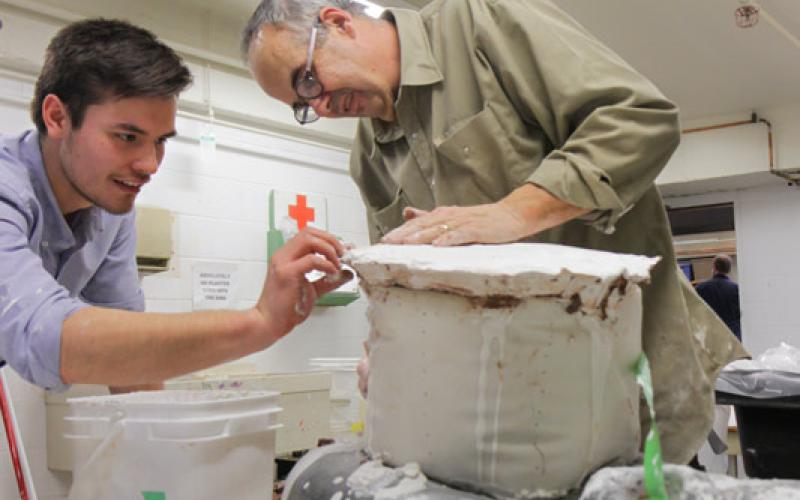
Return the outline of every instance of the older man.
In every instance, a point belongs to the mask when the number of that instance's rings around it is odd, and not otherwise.
[[[719,369],[744,351],[678,273],[666,215],[654,181],[679,142],[678,109],[650,83],[548,0],[435,0],[420,12],[388,9],[379,20],[366,17],[359,5],[347,0],[262,0],[244,32],[243,47],[255,78],[267,94],[292,106],[300,124],[322,117],[361,117],[351,159],[351,174],[359,186],[367,209],[372,241],[444,245],[530,241],[551,242],[611,251],[663,256],[644,295],[643,346],[653,365],[656,409],[666,461],[686,463],[708,435],[713,413],[713,381]]]

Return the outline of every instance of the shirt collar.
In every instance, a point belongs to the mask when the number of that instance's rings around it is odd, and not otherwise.
[[[47,230],[50,235],[48,245],[54,251],[63,250],[76,244],[76,236],[81,233],[86,236],[78,239],[88,239],[98,231],[102,231],[104,227],[104,210],[95,206],[90,207],[88,212],[74,232],[69,226],[62,213],[57,201],[45,169],[40,141],[40,134],[36,130],[27,132],[22,142],[21,154],[29,169],[36,194],[45,216]]]
[[[442,74],[432,52],[428,36],[424,26],[422,18],[418,12],[406,9],[388,8],[382,13],[382,18],[393,23],[397,31],[400,47],[400,84],[394,105],[396,110],[404,104],[405,88],[432,85],[443,80]],[[382,143],[394,141],[402,137],[403,133],[396,120],[392,123],[388,124],[378,119],[371,119],[377,141]]]
[[[413,86],[430,85],[442,81],[443,77],[438,65],[433,56],[428,36],[422,18],[418,12],[410,10],[389,8],[383,14],[384,18],[394,22],[397,32],[400,46],[401,72],[399,96],[404,86]]]

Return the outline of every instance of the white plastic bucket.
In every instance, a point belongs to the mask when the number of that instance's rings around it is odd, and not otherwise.
[[[331,373],[331,399],[349,399],[354,396],[359,394],[358,389],[358,380],[356,369],[360,358],[344,357],[319,357],[309,359],[309,367],[314,371],[325,371]]]
[[[74,454],[75,472],[69,500],[131,499],[196,500],[217,500],[222,497],[250,500],[271,498],[275,449],[276,416],[282,409],[276,405],[278,392],[210,391],[157,391],[108,396],[68,399],[72,414],[65,418],[70,430],[65,437],[76,442]]]
[[[331,402],[330,429],[333,437],[339,440],[349,439],[356,436],[363,427],[364,402],[358,388],[358,376],[356,370],[360,358],[346,357],[318,357],[309,359],[309,367],[314,371],[330,372],[332,382],[330,394]]]

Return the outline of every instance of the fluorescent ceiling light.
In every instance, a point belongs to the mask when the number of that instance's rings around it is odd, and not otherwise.
[[[380,16],[385,9],[382,7],[368,0],[356,0],[357,2],[362,4],[367,7],[367,14],[371,16],[376,18]]]

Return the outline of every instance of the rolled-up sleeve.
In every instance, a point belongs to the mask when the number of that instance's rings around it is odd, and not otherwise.
[[[67,317],[88,305],[73,297],[44,269],[41,259],[29,246],[30,219],[21,201],[8,194],[0,194],[0,356],[24,378],[34,384],[50,389],[61,390],[66,387],[60,376],[60,355],[62,326]]]
[[[533,127],[541,127],[554,148],[526,180],[542,187],[561,200],[592,211],[583,219],[605,233],[613,233],[615,224],[649,189],[679,143],[680,135],[677,107],[663,96],[657,88],[550,2],[543,0],[489,0],[486,5],[489,11],[476,26],[479,48],[523,120]]]

